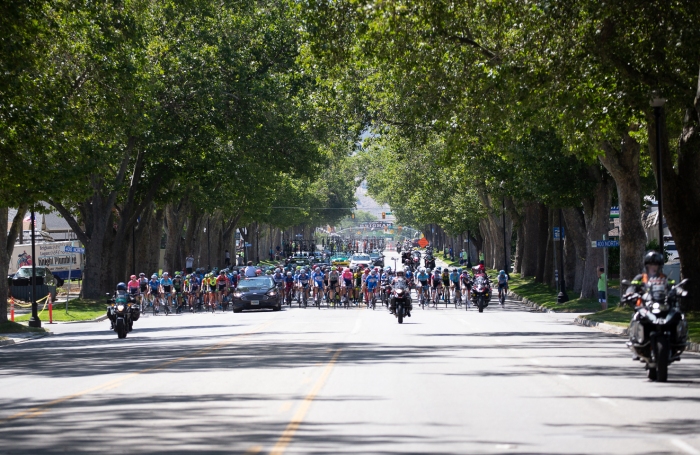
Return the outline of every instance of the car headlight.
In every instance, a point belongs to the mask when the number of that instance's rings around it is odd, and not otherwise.
[[[240,292],[234,292],[233,295],[235,298],[240,298],[242,297],[242,293]]]
[[[274,289],[270,290],[267,294],[268,296],[273,297],[277,295],[277,293],[276,289]]]

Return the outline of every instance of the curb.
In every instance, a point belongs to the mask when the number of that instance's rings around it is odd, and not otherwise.
[[[548,313],[556,313],[556,312],[537,303],[533,302],[526,298],[523,298],[512,291],[508,289],[507,295],[517,302],[521,304],[529,307],[541,312]]]
[[[6,340],[1,340],[0,342],[0,346],[10,345],[15,344],[15,341],[13,339],[10,339]]]
[[[65,324],[86,323],[99,322],[103,321],[107,319],[107,315],[106,314],[104,315],[94,319],[89,320],[73,321],[65,321],[59,323]]]

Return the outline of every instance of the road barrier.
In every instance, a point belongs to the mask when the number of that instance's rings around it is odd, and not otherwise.
[[[14,322],[14,312],[15,314],[14,308],[15,304],[14,297],[11,297],[11,322]]]
[[[49,294],[48,297],[47,302],[48,300],[49,318],[49,324],[53,324],[52,316],[52,312],[53,308],[52,307],[52,303],[51,294]]]

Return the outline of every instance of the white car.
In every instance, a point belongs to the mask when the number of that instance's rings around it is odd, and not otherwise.
[[[359,266],[368,267],[373,267],[373,262],[369,254],[356,254],[350,257],[350,267],[361,267]]]

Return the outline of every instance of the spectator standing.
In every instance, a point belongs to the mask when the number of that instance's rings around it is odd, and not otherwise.
[[[598,267],[598,299],[601,304],[603,310],[607,309],[606,283],[607,277],[604,271],[604,267]]]
[[[188,274],[191,274],[193,270],[193,266],[194,258],[190,253],[190,255],[186,257],[186,270]]]
[[[231,263],[231,259],[229,250],[227,248],[225,251],[225,265],[226,267],[230,267]]]

